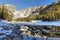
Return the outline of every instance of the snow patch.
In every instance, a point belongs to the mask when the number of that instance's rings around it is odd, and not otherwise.
[[[25,16],[23,12],[16,11],[12,14],[14,14],[14,18],[20,18],[18,17],[22,18],[26,17],[28,16]]]

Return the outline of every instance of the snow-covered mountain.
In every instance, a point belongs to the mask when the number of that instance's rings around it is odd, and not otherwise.
[[[21,12],[26,16],[30,16],[28,15],[34,14],[32,13],[38,10],[38,9],[42,9],[46,7],[46,6],[47,5],[43,6],[39,7],[41,6],[29,7],[19,11]]]
[[[35,7],[29,7],[19,11],[15,11],[14,14],[13,12],[15,20],[17,18],[22,18],[27,17],[33,14],[33,12],[38,11],[40,11],[37,9],[41,9],[41,10],[47,6],[41,6],[43,7],[37,6]]]
[[[39,7],[38,6],[35,6],[35,7],[28,7],[28,8],[26,8],[19,11],[17,11],[14,5],[10,5],[10,4],[2,4],[0,5],[0,12],[2,12],[2,10],[4,10],[4,13],[6,13],[7,12],[10,15],[14,16],[12,18],[13,18],[13,20],[17,18],[24,18],[24,17],[28,17],[29,15],[32,15],[34,11],[38,10],[39,8],[44,8],[45,6],[43,6],[41,7],[39,6]],[[4,8],[4,9],[3,9]]]
[[[23,18],[28,16],[25,16],[23,12],[19,11],[16,11],[12,14],[14,14],[14,18]]]
[[[44,18],[43,17],[45,17],[45,15],[44,14],[46,14],[46,15],[50,13],[50,14],[53,14],[50,11],[51,8],[53,9],[52,7],[56,7],[54,5],[58,5],[59,4],[54,2],[54,3],[52,3],[51,5],[47,5],[48,6],[44,5],[44,6],[34,6],[34,7],[28,7],[28,8],[23,9],[19,11],[16,10],[15,6],[9,4],[0,5],[0,8],[1,8],[0,12],[2,12],[2,9],[4,7],[4,12],[5,12],[5,14],[4,14],[5,16],[4,17],[5,17],[5,20],[11,21],[10,20],[15,20],[15,21],[17,20],[17,21],[21,21],[22,20],[23,21],[23,20],[26,21],[26,19],[30,18],[29,19],[32,19],[33,18],[34,21],[36,19],[37,20],[37,18],[40,20],[43,19],[44,20]],[[43,14],[43,16],[41,15],[41,19],[39,18],[39,14]],[[7,17],[6,15],[8,15]],[[6,12],[8,12],[6,13]],[[37,16],[37,18],[36,17]],[[27,18],[25,19],[25,18]],[[30,21],[28,20],[28,21]],[[35,17],[35,18],[34,17]]]

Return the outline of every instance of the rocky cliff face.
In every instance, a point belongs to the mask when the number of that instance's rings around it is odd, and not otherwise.
[[[15,11],[14,14],[13,12],[15,20],[17,18],[23,18],[28,17],[28,16],[33,14],[33,12],[37,10],[37,9],[41,7],[28,7],[30,8],[26,8],[24,9],[19,11]]]
[[[30,16],[28,15],[32,14],[32,12],[37,10],[39,7],[30,7],[28,8],[27,8],[23,10],[22,9],[22,14],[23,12],[26,16]],[[21,12],[21,11],[20,10],[20,12]]]
[[[6,4],[1,4],[0,6],[1,12],[3,9],[5,13],[7,10],[8,13],[12,13],[16,11],[16,9],[14,5]]]
[[[47,6],[43,6],[39,7],[41,6],[37,6],[35,7],[29,7],[25,9],[20,11],[21,12],[26,16],[32,15],[34,13],[32,12],[37,12],[45,8]]]
[[[8,20],[8,21],[12,20],[14,15],[12,14],[16,11],[15,6],[7,4],[1,4],[0,7],[0,19]]]

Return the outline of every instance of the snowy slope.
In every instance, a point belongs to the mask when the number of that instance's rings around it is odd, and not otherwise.
[[[23,12],[16,11],[12,14],[14,14],[14,18],[23,18],[28,16],[25,16]]]

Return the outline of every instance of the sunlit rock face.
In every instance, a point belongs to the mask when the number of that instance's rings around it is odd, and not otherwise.
[[[16,11],[12,14],[14,14],[14,18],[22,18],[27,17],[32,14],[33,14],[33,11],[35,11],[39,8],[41,7],[28,7],[30,8],[25,8],[25,9],[18,11]]]
[[[16,10],[15,6],[14,5],[6,4],[1,4],[0,7],[0,18],[5,20],[10,21],[12,20],[14,15],[13,14]],[[2,16],[1,17],[1,15],[2,15]]]
[[[27,16],[31,15],[33,11],[37,11],[35,10],[39,8],[40,7],[28,7],[28,8],[21,10],[19,11],[23,13],[24,13],[25,16]]]
[[[28,15],[34,14],[32,13],[36,11],[40,11],[40,9],[42,9],[46,7],[47,6],[40,6],[42,7],[38,6],[34,6],[36,7],[29,7],[19,11],[23,13],[24,13],[25,16],[30,16]]]
[[[16,9],[14,5],[6,4],[1,4],[0,6],[1,12],[3,9],[5,13],[7,10],[8,13],[12,13],[16,11]]]

